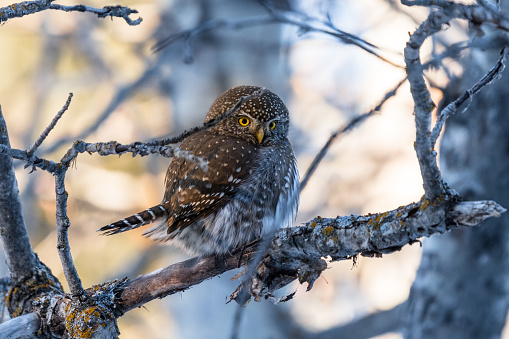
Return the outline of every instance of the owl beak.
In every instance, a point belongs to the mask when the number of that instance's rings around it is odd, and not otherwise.
[[[263,127],[261,126],[256,130],[255,135],[260,145],[262,143],[264,136],[264,134]]]

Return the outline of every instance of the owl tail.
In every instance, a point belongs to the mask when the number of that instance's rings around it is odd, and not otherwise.
[[[162,205],[157,205],[128,217],[110,224],[104,226],[97,231],[104,232],[103,235],[111,235],[127,231],[152,223],[158,219],[167,218],[168,214],[167,209]]]

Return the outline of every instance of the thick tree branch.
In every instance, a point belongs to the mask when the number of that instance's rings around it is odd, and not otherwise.
[[[424,80],[423,67],[420,60],[420,49],[422,45],[427,38],[441,29],[442,24],[446,23],[451,19],[441,11],[432,12],[428,17],[411,36],[404,51],[407,74],[411,89],[411,93],[414,101],[414,110],[416,126],[416,140],[414,144],[423,180],[423,184],[425,192],[427,198],[433,200],[440,196],[444,190],[441,175],[439,171],[436,159],[436,152],[433,148],[429,137],[429,133],[431,128],[431,115],[436,106],[432,101]]]
[[[366,256],[376,256],[397,251],[404,245],[417,242],[419,238],[465,226],[469,227],[487,218],[500,216],[506,210],[492,201],[467,202],[454,203],[455,197],[449,196],[433,201],[426,200],[383,213],[371,215],[338,217],[333,219],[317,218],[303,226],[284,229],[277,232],[249,290],[255,298],[272,298],[276,290],[297,279],[302,283],[308,282],[310,290],[313,283],[327,266],[326,257],[330,261],[351,259],[360,254]],[[121,310],[125,312],[151,300],[176,293],[233,268],[237,267],[242,252],[226,258],[196,258],[158,270],[126,283],[121,288],[119,305]],[[245,262],[253,257],[253,251],[245,251],[241,262]]]
[[[458,18],[466,19],[475,24],[490,22],[505,30],[508,26],[509,20],[501,14],[477,5],[466,5],[445,1],[413,1],[401,0],[404,5],[434,5],[441,8],[433,12],[427,18],[410,37],[404,52],[408,78],[414,103],[414,108],[416,127],[416,138],[415,147],[420,167],[426,197],[431,200],[437,199],[447,188],[444,183],[437,165],[436,153],[434,146],[442,126],[447,116],[440,117],[434,131],[431,130],[431,115],[436,106],[433,102],[424,80],[423,67],[420,60],[420,49],[425,40],[432,35],[440,31],[443,24],[448,23],[451,19]],[[496,77],[503,69],[504,53],[499,64],[485,77],[486,81],[475,88],[477,92]],[[473,93],[469,93],[457,99],[463,102]],[[455,110],[453,105],[449,110]]]
[[[0,193],[0,233],[2,240],[7,259],[11,281],[16,282],[20,281],[33,274],[38,262],[31,246],[26,229],[22,213],[22,208],[18,190],[17,182],[15,177],[12,158],[8,155],[0,154]],[[9,148],[10,146],[6,123],[0,108],[0,144],[4,147]]]
[[[4,323],[0,324],[0,332],[3,338],[12,338],[35,339],[39,338],[36,335],[40,328],[41,322],[39,316],[35,313],[30,313],[25,315],[14,318]]]

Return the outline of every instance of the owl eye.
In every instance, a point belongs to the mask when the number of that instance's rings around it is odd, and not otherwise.
[[[240,117],[238,121],[241,126],[245,126],[249,125],[250,121],[250,119],[246,117]]]
[[[270,122],[269,127],[270,129],[274,129],[276,125],[276,123],[277,122],[274,121]]]

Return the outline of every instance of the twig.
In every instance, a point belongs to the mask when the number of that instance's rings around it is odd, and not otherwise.
[[[301,28],[300,33],[317,32],[332,36],[340,40],[344,43],[354,45],[384,61],[398,68],[403,68],[395,63],[382,56],[377,51],[379,48],[373,44],[352,34],[343,31],[334,26],[330,21],[326,23],[320,20],[292,11],[281,11],[273,9],[269,14],[239,19],[220,19],[208,21],[201,24],[192,29],[186,30],[168,37],[160,41],[151,48],[156,53],[169,45],[183,39],[188,47],[195,38],[208,31],[223,28],[235,30],[256,26],[275,23],[292,25]]]
[[[42,133],[30,147],[26,152],[29,156],[33,154],[35,151],[42,143],[49,134],[49,133],[55,126],[58,121],[66,111],[67,111],[74,93],[69,93],[68,99],[62,108],[56,115],[51,122]]]
[[[245,308],[240,305],[238,305],[237,310],[236,308],[235,315],[233,321],[232,332],[230,338],[231,339],[240,339],[240,334],[239,336],[241,325],[242,319],[244,314]]]
[[[65,188],[65,177],[69,164],[67,163],[60,172],[56,174],[55,179],[56,205],[56,218],[57,240],[57,247],[64,274],[73,297],[80,297],[84,295],[84,290],[79,276],[74,264],[68,239],[68,229],[71,224],[67,214],[67,202],[68,194]]]
[[[468,100],[470,99],[482,89],[486,86],[491,84],[491,82],[500,78],[505,68],[505,61],[509,53],[509,49],[505,48],[501,52],[501,54],[498,60],[491,70],[487,73],[471,88],[467,90],[459,97],[454,101],[447,105],[441,112],[437,119],[437,121],[431,133],[431,137],[432,147],[434,147],[444,125],[446,120],[451,116],[455,114],[458,109]]]
[[[36,0],[34,1],[25,1],[0,8],[0,23],[5,22],[10,19],[36,13],[49,9],[60,10],[68,12],[70,11],[89,12],[97,14],[99,18],[112,17],[118,17],[122,18],[130,25],[137,25],[143,21],[141,17],[135,20],[130,19],[129,14],[138,13],[138,11],[127,7],[119,6],[105,6],[104,8],[100,9],[82,5],[72,6],[67,6],[51,3],[56,0]]]
[[[406,301],[388,310],[379,311],[354,320],[346,324],[335,327],[307,336],[307,339],[322,339],[345,338],[370,338],[382,335],[389,332],[398,332],[402,325],[403,316],[408,306]]]
[[[376,113],[378,113],[385,102],[396,94],[397,91],[402,85],[406,80],[406,77],[398,83],[392,90],[386,93],[383,99],[379,102],[377,106],[368,112],[358,116],[349,121],[346,125],[332,133],[327,141],[319,152],[315,157],[305,173],[303,178],[300,184],[300,191],[302,192],[307,185],[307,184],[328,151],[333,142],[341,135],[351,130]]]
[[[67,12],[75,11],[82,12],[88,12],[96,14],[99,18],[112,17],[116,17],[123,18],[128,24],[132,26],[138,25],[144,20],[140,17],[133,21],[129,16],[134,13],[135,14],[139,13],[137,10],[122,6],[106,6],[101,9],[83,5],[68,6],[56,4],[50,4],[49,9],[57,10],[61,10]]]
[[[66,155],[62,158],[62,162],[71,163],[81,153],[97,153],[103,156],[112,155],[121,155],[125,153],[130,153],[134,156],[138,155],[142,156],[146,156],[150,154],[158,154],[167,157],[175,157],[182,158],[195,163],[204,170],[207,170],[207,161],[201,157],[197,157],[190,152],[182,150],[178,148],[174,148],[167,146],[160,146],[148,145],[148,143],[135,142],[128,145],[121,144],[115,141],[96,143],[87,143],[83,141],[76,141],[71,148],[67,151]]]
[[[158,59],[156,63],[150,63],[140,77],[131,83],[118,89],[117,90],[105,109],[89,127],[85,129],[77,136],[66,137],[59,140],[45,149],[44,149],[43,153],[51,153],[63,146],[75,141],[76,140],[85,139],[97,129],[116,109],[120,104],[130,97],[130,94],[136,89],[144,84],[156,74],[162,60]]]

